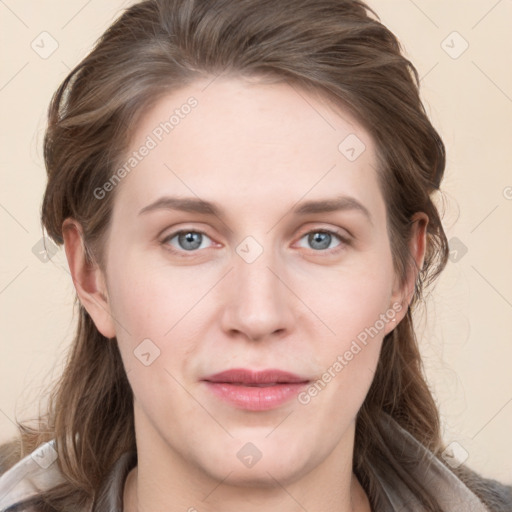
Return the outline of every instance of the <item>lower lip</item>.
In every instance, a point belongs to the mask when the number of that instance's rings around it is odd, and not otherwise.
[[[283,383],[270,386],[260,387],[226,383],[221,383],[205,381],[208,388],[215,395],[237,408],[255,411],[262,411],[276,408],[295,398],[300,391],[309,384],[307,382],[295,383]]]

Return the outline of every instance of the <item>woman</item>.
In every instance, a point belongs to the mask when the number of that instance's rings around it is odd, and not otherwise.
[[[433,199],[442,179],[445,162],[444,145],[426,115],[418,95],[416,70],[402,55],[396,39],[362,2],[301,0],[149,0],[130,7],[103,35],[93,51],[70,74],[53,97],[45,140],[48,181],[42,208],[42,222],[53,241],[64,245],[79,304],[79,324],[69,361],[37,429],[20,424],[21,440],[2,446],[1,510],[132,511],[169,510],[503,511],[512,509],[511,488],[447,461],[436,406],[424,378],[411,315],[425,288],[446,265],[448,245]]]

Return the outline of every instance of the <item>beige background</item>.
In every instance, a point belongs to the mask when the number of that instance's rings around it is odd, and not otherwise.
[[[422,77],[422,92],[428,111],[447,145],[448,161],[444,188],[446,195],[444,224],[454,252],[445,272],[429,300],[427,315],[417,315],[426,370],[441,409],[446,442],[456,441],[469,455],[466,464],[490,477],[512,484],[511,442],[512,422],[512,332],[510,326],[512,307],[512,175],[510,146],[512,142],[512,73],[511,0],[369,0],[381,18],[398,36]],[[22,419],[35,415],[41,386],[57,375],[74,331],[73,307],[74,291],[62,248],[48,263],[40,260],[32,251],[42,236],[38,215],[46,181],[41,148],[46,109],[52,93],[68,72],[89,50],[95,40],[128,3],[117,0],[0,0],[1,66],[0,70],[1,148],[0,218],[2,238],[2,260],[0,280],[1,341],[0,442],[15,434],[14,417]],[[39,55],[52,49],[52,44],[59,47],[50,55]]]

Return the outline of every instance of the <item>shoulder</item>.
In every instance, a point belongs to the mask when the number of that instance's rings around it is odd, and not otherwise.
[[[494,479],[486,478],[470,468],[466,466],[462,466],[454,471],[461,481],[470,488],[489,509],[491,512],[512,512],[512,485],[505,484]]]
[[[391,416],[385,416],[383,423],[386,441],[392,452],[401,455],[402,462],[407,466],[406,472],[418,482],[434,497],[443,510],[466,512],[512,512],[512,486],[485,477],[463,464],[450,464],[440,455],[436,455],[424,446],[396,421]],[[414,497],[399,478],[389,481],[388,475],[381,475],[389,494],[395,501],[399,498],[405,503],[413,501]]]
[[[19,460],[20,448],[19,441],[14,441],[0,446],[0,512],[6,512],[12,507],[65,481],[57,462],[57,454],[54,439],[41,445],[25,457]]]
[[[0,476],[4,473],[17,462],[21,459],[21,441],[19,437],[17,437],[9,441],[0,444]]]

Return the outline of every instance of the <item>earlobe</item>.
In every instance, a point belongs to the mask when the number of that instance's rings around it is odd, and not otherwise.
[[[63,223],[63,233],[65,252],[75,288],[81,303],[85,308],[93,320],[97,328],[104,337],[115,338],[115,327],[110,307],[104,274],[96,262],[92,261],[87,257],[86,248],[83,239],[83,234],[81,226],[75,219],[67,218]]]

